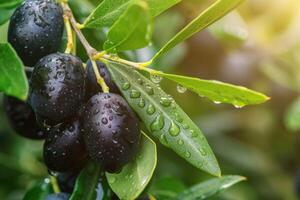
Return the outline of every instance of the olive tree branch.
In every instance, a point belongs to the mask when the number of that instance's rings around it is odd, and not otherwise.
[[[78,38],[84,47],[92,63],[93,70],[95,74],[97,82],[101,87],[103,91],[103,92],[107,93],[109,92],[109,88],[102,77],[99,71],[96,63],[94,57],[98,52],[96,49],[91,46],[83,34],[78,26],[78,24],[67,2],[62,2],[62,7],[64,11],[64,15],[66,20],[69,21],[65,24],[67,25],[69,24],[73,29],[75,32]],[[73,44],[73,36],[71,36],[72,33],[71,31],[71,34],[68,34],[68,41],[71,41]]]
[[[93,70],[95,74],[97,82],[101,87],[103,91],[103,92],[107,93],[109,92],[109,88],[107,85],[99,72],[96,62],[97,60],[101,60],[103,59],[121,63],[122,64],[129,65],[137,69],[146,71],[151,74],[155,74],[158,72],[157,71],[146,67],[152,63],[152,61],[150,61],[142,63],[134,62],[123,59],[116,56],[113,56],[104,51],[99,52],[94,48],[92,47],[83,34],[81,30],[83,26],[77,22],[66,0],[65,0],[61,3],[64,11],[64,14],[68,20],[76,34],[78,38],[84,47],[88,55],[88,56],[92,63]]]

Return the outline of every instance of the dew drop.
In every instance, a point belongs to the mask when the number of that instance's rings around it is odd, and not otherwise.
[[[164,118],[162,114],[159,114],[152,123],[150,127],[151,131],[157,131],[161,130],[164,126]]]
[[[101,121],[105,126],[108,122],[108,119],[106,118],[102,118]]]
[[[177,91],[180,93],[185,93],[187,90],[187,88],[182,86],[183,85],[177,85]]]
[[[124,90],[128,90],[131,86],[129,82],[126,82],[122,84],[122,89]]]
[[[219,101],[214,101],[215,104],[221,104],[221,102]]]
[[[184,129],[189,129],[190,127],[187,123],[183,123],[182,125]]]
[[[138,105],[140,108],[144,108],[145,106],[145,100],[142,98],[141,98],[138,104]]]
[[[243,108],[245,106],[243,105],[234,105],[235,108]]]
[[[109,184],[110,182],[111,184],[116,182],[116,178],[115,177],[111,177],[109,180]]]
[[[143,80],[139,78],[138,80],[137,80],[139,84],[143,85],[144,81]]]
[[[134,89],[132,91],[131,89],[130,97],[133,98],[139,98],[141,95],[142,94],[138,91]]]
[[[171,136],[175,136],[174,137],[179,135],[180,129],[178,125],[173,122],[172,122],[169,129],[169,132]]]
[[[159,139],[162,144],[166,146],[168,146],[168,142],[166,137],[165,134],[162,134]]]
[[[154,93],[154,91],[152,87],[150,86],[146,86],[145,91],[146,89],[146,91],[149,95],[153,95]]]
[[[161,97],[160,102],[160,104],[166,107],[170,106],[172,102],[172,99],[170,98],[165,97]]]
[[[150,115],[154,114],[156,110],[154,106],[155,105],[150,104],[147,108],[147,111],[146,112]]]
[[[180,123],[184,122],[183,121],[183,118],[176,112],[174,113],[175,117],[175,120]]]
[[[190,130],[191,137],[194,138],[198,136],[198,133],[196,131],[192,130]]]
[[[185,157],[188,158],[190,158],[191,157],[191,153],[188,151],[185,152]]]
[[[206,156],[207,154],[205,150],[206,149],[200,148],[199,150],[202,156]]]
[[[150,77],[150,79],[152,82],[157,84],[161,82],[163,78],[162,77],[157,75],[151,74]]]
[[[182,146],[184,143],[185,142],[181,139],[180,139],[177,141],[178,145]]]

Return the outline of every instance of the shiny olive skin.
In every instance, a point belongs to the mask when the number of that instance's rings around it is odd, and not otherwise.
[[[63,11],[60,5],[54,0],[26,0],[13,14],[10,21],[8,33],[8,40],[17,52],[24,64],[28,66],[32,66],[36,64],[38,60],[47,55],[58,51],[62,38],[64,28],[63,15]]]
[[[56,194],[51,194],[47,196],[46,196],[45,200],[69,200],[69,199],[71,195],[67,193],[58,193]]]
[[[98,84],[96,78],[91,61],[89,59],[86,66],[87,75],[86,76],[87,97],[89,99],[94,95],[100,92],[102,92],[101,86]],[[113,81],[105,64],[99,61],[96,61],[97,67],[101,76],[102,77],[109,88],[109,91],[112,93],[120,93],[119,90]]]
[[[84,101],[85,95],[85,75],[83,66],[81,60],[77,57],[67,54],[57,53],[55,54],[51,54],[41,59],[35,66],[30,81],[29,102],[36,114],[39,120],[42,124],[55,125],[66,121],[76,115]]]
[[[78,169],[83,167],[86,162],[87,158],[87,154],[84,145],[84,143],[81,137],[81,132],[80,125],[79,121],[75,121],[67,124],[62,124],[56,127],[52,128],[49,132],[44,144],[43,157],[44,155],[44,161],[49,170],[60,172],[77,171]]]
[[[29,104],[28,104],[13,97],[5,96],[4,97],[4,108],[9,121],[15,132],[22,136],[27,138],[36,140],[40,139],[44,139],[46,136],[46,132],[42,131],[38,125],[36,121],[36,118],[34,113]]]
[[[117,94],[109,93],[98,93],[91,98],[86,105],[81,116],[81,121],[84,132],[83,136],[89,155],[93,160],[101,165],[105,171],[112,172],[117,172],[136,155],[140,141],[140,135],[139,120],[135,114],[124,99],[124,98]]]

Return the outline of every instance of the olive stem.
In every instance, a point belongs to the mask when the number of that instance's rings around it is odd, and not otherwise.
[[[101,87],[104,93],[109,93],[109,88],[102,77],[101,76],[96,63],[93,57],[98,53],[97,50],[92,47],[86,39],[82,32],[81,31],[78,27],[78,24],[74,17],[74,16],[68,4],[66,3],[62,3],[62,8],[63,6],[65,17],[66,15],[69,22],[76,34],[78,38],[84,47],[92,63],[93,70],[95,74],[97,82]],[[69,40],[69,35],[68,38]]]
[[[109,88],[102,77],[101,76],[100,74],[95,60],[91,59],[91,61],[94,73],[95,73],[97,82],[101,87],[104,93],[109,93]]]
[[[71,26],[69,18],[69,15],[65,14],[64,15],[64,23],[66,28],[67,36],[67,46],[65,52],[65,53],[70,54],[72,51],[74,47],[73,41],[74,42],[73,36],[73,32]],[[63,2],[62,4],[64,4]]]
[[[162,72],[149,68],[147,68],[142,64],[144,63],[138,63],[129,61],[118,57],[114,57],[107,54],[103,55],[102,54],[102,59],[108,60],[116,62],[127,65],[131,66],[139,70],[142,70],[147,72],[151,74],[158,74]]]
[[[79,28],[78,30],[77,23],[71,10],[68,4],[66,3],[62,3],[63,11],[64,9],[64,14],[68,16],[70,22],[72,27],[76,34],[78,38],[86,50],[89,57],[92,58],[96,53],[97,55],[97,50],[92,47],[86,39],[84,35],[83,34]]]
[[[33,67],[29,67],[25,66],[25,71],[28,72],[33,72],[34,68]]]
[[[56,177],[52,176],[50,176],[50,182],[51,182],[54,193],[60,193],[61,192],[59,187],[58,184]]]

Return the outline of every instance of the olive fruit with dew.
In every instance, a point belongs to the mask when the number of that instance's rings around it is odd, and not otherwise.
[[[61,43],[64,26],[63,11],[60,5],[54,0],[26,0],[13,14],[10,21],[8,33],[8,40],[17,52],[20,57],[25,65],[31,66],[35,65],[38,60],[43,57],[51,53],[57,52],[59,48]]]
[[[68,54],[57,53],[51,54],[43,58],[35,65],[30,82],[29,101],[33,109],[38,117],[40,122],[44,120],[43,124],[54,125],[64,122],[77,114],[84,101],[85,93],[85,77],[83,65],[80,58]]]
[[[92,63],[89,59],[86,66],[87,73],[86,80],[87,94],[88,99],[99,92],[102,92],[101,86],[97,83],[96,76],[93,69]],[[105,64],[99,61],[96,61],[97,67],[99,72],[101,76],[104,80],[107,85],[108,86],[111,93],[119,93],[119,91],[117,87],[113,81]]]
[[[98,93],[91,98],[86,105],[81,116],[81,121],[84,132],[83,137],[88,151],[91,158],[102,166],[105,171],[112,172],[118,172],[127,163],[134,158],[138,150],[141,134],[140,135],[139,120],[135,114],[124,99],[124,98],[117,94],[109,93]]]
[[[49,170],[60,172],[75,171],[83,167],[86,162],[87,158],[87,154],[84,145],[84,143],[81,137],[80,129],[80,125],[79,121],[75,121],[67,124],[62,124],[55,127],[50,130],[44,144],[43,157],[44,155],[44,161]]]
[[[4,97],[4,108],[9,121],[15,132],[24,137],[32,139],[44,139],[46,136],[46,132],[42,131],[37,124],[35,115],[30,105],[25,102],[24,102],[13,97],[5,96]]]
[[[58,193],[56,194],[49,194],[51,195],[46,196],[45,200],[69,200],[70,196],[70,194],[66,193]]]

